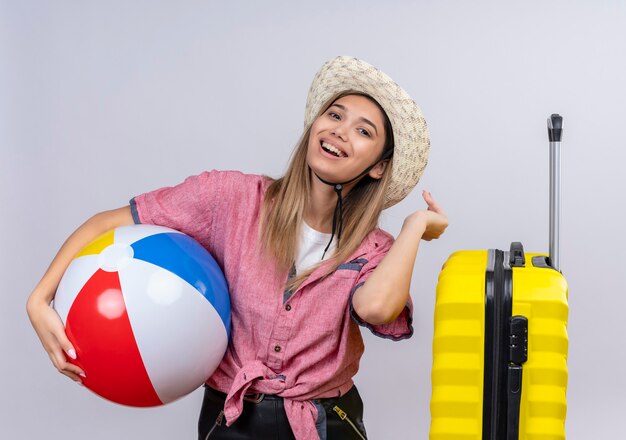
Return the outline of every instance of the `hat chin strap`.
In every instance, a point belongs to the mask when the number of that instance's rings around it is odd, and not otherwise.
[[[324,250],[322,260],[323,260],[327,251],[332,243],[338,223],[337,239],[338,243],[341,238],[343,219],[343,199],[342,195],[343,185],[349,184],[367,174],[375,166],[381,161],[389,158],[393,153],[393,149],[388,149],[379,159],[357,176],[347,181],[339,183],[334,183],[324,180],[313,170],[313,174],[323,183],[332,186],[337,195],[338,199],[333,215],[331,239]]]

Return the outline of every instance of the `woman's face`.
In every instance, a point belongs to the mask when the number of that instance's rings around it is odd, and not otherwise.
[[[344,182],[353,179],[374,163],[381,157],[384,148],[385,138],[383,114],[376,104],[366,97],[358,95],[348,95],[338,99],[319,117],[313,122],[309,137],[307,155],[307,163],[315,173],[325,180],[332,182]],[[368,173],[374,178],[380,178],[384,169],[384,164],[379,164]]]

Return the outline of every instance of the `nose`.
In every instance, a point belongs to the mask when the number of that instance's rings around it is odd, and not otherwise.
[[[331,130],[331,134],[332,134],[344,141],[346,140],[346,137],[344,128],[342,124],[338,124]]]

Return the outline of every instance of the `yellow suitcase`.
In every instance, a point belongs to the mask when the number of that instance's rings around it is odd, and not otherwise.
[[[434,326],[430,440],[563,440],[565,436],[568,337],[567,332],[568,305],[567,298],[567,283],[559,269],[560,173],[560,149],[562,118],[553,114],[548,121],[550,140],[550,255],[524,253],[521,243],[512,243],[509,250],[458,251],[452,254],[444,265],[438,281]]]

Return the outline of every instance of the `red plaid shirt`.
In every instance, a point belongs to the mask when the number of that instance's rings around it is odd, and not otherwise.
[[[194,238],[208,250],[222,268],[228,283],[231,299],[232,324],[231,339],[222,362],[207,382],[209,386],[226,393],[225,416],[229,427],[242,413],[244,395],[250,393],[276,394],[283,397],[288,418],[297,440],[319,438],[315,426],[317,410],[311,399],[337,397],[347,392],[353,385],[352,377],[357,373],[364,346],[358,324],[368,327],[378,336],[396,340],[412,336],[412,303],[410,299],[401,315],[392,323],[376,326],[365,323],[352,310],[351,295],[361,286],[387,253],[394,238],[378,228],[372,231],[352,256],[328,277],[322,278],[328,263],[322,265],[293,293],[284,292],[288,274],[278,270],[260,251],[258,229],[263,198],[270,181],[262,176],[244,174],[232,171],[211,171],[190,177],[176,187],[166,187],[140,195],[130,201],[135,222],[163,225],[183,232]]]

